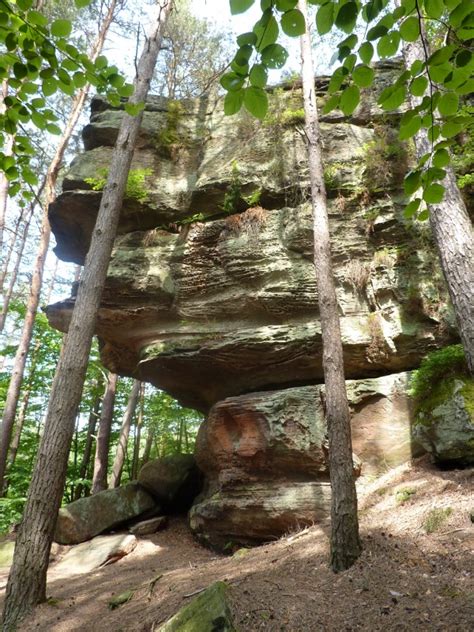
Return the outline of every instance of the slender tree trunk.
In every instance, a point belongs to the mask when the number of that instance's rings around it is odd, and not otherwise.
[[[451,167],[447,167],[445,177],[441,184],[445,187],[445,195],[442,203],[429,205],[429,217],[430,225],[453,306],[462,343],[470,372],[474,375],[474,230]],[[422,38],[414,42],[403,42],[403,54],[407,70],[417,60],[425,61],[430,54],[427,40],[422,29]],[[433,149],[426,129],[421,129],[415,136],[416,155],[418,159]],[[411,106],[415,107],[421,103],[422,98],[410,95]]]
[[[141,387],[141,382],[138,380],[134,380],[132,388],[124,415],[120,432],[119,440],[112,469],[111,479],[109,487],[114,488],[119,487],[126,454],[127,452],[128,440],[131,426],[139,398]]]
[[[27,306],[27,311],[19,344],[15,357],[13,369],[7,393],[0,435],[0,489],[3,485],[8,451],[28,353],[31,342],[33,328],[39,304],[46,258],[48,253],[51,231],[48,216],[48,207],[56,198],[56,185],[59,172],[68,145],[75,127],[83,109],[85,101],[90,89],[89,83],[77,93],[74,99],[69,117],[46,176],[45,197],[39,245],[33,270],[33,274]],[[111,5],[91,52],[90,58],[93,62],[102,50],[108,30],[113,19],[116,1],[114,0]]]
[[[144,413],[145,384],[141,383],[139,398],[139,412],[135,428],[134,445],[131,476],[132,480],[136,480],[138,476],[140,457],[141,429],[142,430],[144,415]]]
[[[42,438],[21,525],[17,537],[12,565],[7,585],[3,619],[3,632],[12,632],[20,620],[37,604],[46,599],[46,575],[50,550],[65,481],[68,455],[73,432],[76,412],[79,404],[96,320],[118,223],[128,173],[143,116],[142,111],[136,118],[124,113],[113,155],[110,168],[79,289],[68,332],[59,361],[49,400],[49,404]],[[138,66],[131,103],[142,103],[146,99],[161,43],[163,27],[172,7],[172,0],[158,0],[157,17],[152,34],[146,41]]]
[[[118,377],[116,374],[110,373],[108,375],[106,388],[103,400],[98,432],[96,442],[96,446],[92,486],[91,494],[94,494],[107,489],[107,479],[110,437],[113,418],[116,389]]]
[[[22,400],[19,409],[15,426],[15,433],[12,440],[8,456],[8,466],[7,473],[4,479],[3,489],[0,488],[0,497],[6,495],[8,487],[9,481],[8,473],[11,472],[15,462],[21,438],[21,436],[32,390],[32,385],[35,375],[42,342],[40,338],[35,345],[31,357],[31,362],[28,380],[28,384],[24,390]],[[46,301],[48,304],[55,285],[58,264],[58,260],[56,260],[55,266],[46,296]]]
[[[314,259],[316,272],[323,345],[323,365],[325,381],[326,411],[329,442],[329,463],[332,494],[331,565],[336,572],[350,567],[359,556],[361,551],[358,528],[357,500],[353,470],[350,419],[345,383],[342,345],[337,301],[331,261],[330,239],[322,161],[320,133],[316,99],[310,35],[308,30],[301,38],[302,75],[307,145],[312,198],[314,237]],[[299,7],[308,23],[306,0],[299,0]]]
[[[91,460],[93,440],[100,411],[101,400],[100,396],[97,396],[94,401],[89,415],[86,439],[83,453],[79,470],[79,479],[86,479],[89,468],[89,464]],[[84,490],[88,487],[81,482],[77,485],[74,496],[74,501],[82,497]]]
[[[149,427],[147,432],[145,445],[143,455],[141,462],[141,468],[150,460],[151,450],[153,445],[155,432],[154,429]]]

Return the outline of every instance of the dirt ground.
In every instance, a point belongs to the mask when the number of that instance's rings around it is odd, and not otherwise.
[[[414,464],[400,467],[375,480],[362,480],[359,484],[361,534],[364,548],[362,556],[349,571],[335,576],[328,568],[328,527],[317,526],[290,534],[272,543],[226,557],[219,556],[195,543],[183,519],[174,518],[166,530],[140,539],[137,548],[127,557],[92,574],[60,579],[54,577],[54,564],[50,571],[48,586],[49,603],[42,605],[19,629],[49,632],[152,632],[191,599],[196,593],[216,580],[225,580],[229,585],[234,623],[239,632],[388,631],[438,631],[463,632],[474,629],[474,526],[470,519],[474,508],[474,470],[439,471],[424,457]],[[130,590],[134,591],[130,601],[113,610],[107,606],[113,597]],[[6,575],[0,575],[0,601],[3,600]],[[445,520],[437,525],[436,516]]]

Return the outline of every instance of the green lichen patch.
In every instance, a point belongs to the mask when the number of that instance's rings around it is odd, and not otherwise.
[[[131,169],[128,174],[125,192],[125,198],[132,199],[137,201],[142,204],[149,202],[150,197],[150,193],[145,184],[146,178],[153,175],[153,169]],[[92,190],[97,191],[102,191],[106,185],[109,171],[107,168],[99,169],[98,175],[95,177],[84,178],[85,182],[91,186]]]

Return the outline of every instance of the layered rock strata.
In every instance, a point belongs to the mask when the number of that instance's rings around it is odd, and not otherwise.
[[[272,93],[269,119],[261,124],[244,113],[232,118],[224,117],[221,99],[209,97],[178,103],[155,98],[148,102],[132,168],[128,197],[125,201],[97,324],[103,362],[110,370],[153,383],[187,405],[212,414],[200,432],[198,446],[209,445],[209,453],[203,461],[204,448],[198,448],[198,459],[208,478],[208,494],[192,517],[199,533],[216,531],[216,515],[236,516],[246,502],[261,531],[254,537],[265,539],[277,533],[270,504],[289,517],[277,525],[316,520],[327,513],[328,496],[327,473],[320,435],[314,455],[308,413],[306,388],[322,382],[321,336],[312,253],[312,229],[307,162],[301,127],[301,92],[288,86]],[[422,355],[453,338],[452,322],[443,281],[424,226],[408,225],[403,216],[402,178],[410,160],[409,151],[399,143],[387,117],[377,108],[375,94],[391,82],[393,66],[380,65],[375,90],[364,95],[363,104],[350,120],[336,112],[322,119],[322,127],[336,280],[347,378],[364,379],[402,372],[417,366]],[[100,179],[107,169],[122,113],[94,100],[90,125],[84,130],[85,152],[76,158],[64,180],[62,193],[49,212],[57,242],[56,253],[65,260],[83,263],[100,200]],[[211,420],[239,396],[251,404],[245,415],[252,417],[256,391],[282,391],[284,400],[294,388],[301,407],[285,430],[288,446],[299,424],[308,429],[302,444],[277,459],[278,476],[257,468],[278,443],[271,433],[258,435],[260,457],[252,456],[252,492],[248,498],[248,470],[239,466],[239,449],[233,443],[222,458]],[[65,332],[74,302],[73,297],[48,308],[49,322]],[[370,412],[365,438],[375,436],[387,417]],[[317,82],[319,103],[324,103],[326,79]],[[228,519],[228,535],[232,535],[237,517]],[[401,426],[409,426],[408,411]],[[300,463],[296,470],[286,458]],[[230,472],[237,475],[228,488]]]

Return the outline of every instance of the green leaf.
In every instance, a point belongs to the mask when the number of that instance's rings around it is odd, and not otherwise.
[[[409,172],[404,179],[404,188],[406,195],[410,195],[416,191],[420,187],[421,183],[421,172],[418,170]]]
[[[323,109],[323,114],[327,114],[338,107],[340,99],[340,95],[335,95],[333,94],[327,101],[324,106]]]
[[[133,84],[124,84],[124,85],[117,89],[117,91],[120,97],[126,98],[130,98],[133,94],[134,92],[134,88]]]
[[[358,11],[358,7],[355,1],[350,1],[341,5],[335,19],[336,26],[342,30],[347,33],[351,33],[355,25],[357,19]]]
[[[134,117],[138,115],[142,111],[143,111],[145,107],[145,103],[141,102],[139,103],[126,103],[124,104],[124,108],[127,114]]]
[[[415,96],[422,96],[424,95],[428,85],[428,79],[424,76],[419,76],[414,79],[411,83],[409,89],[411,94]]]
[[[297,37],[305,33],[306,29],[305,19],[302,13],[298,9],[294,9],[284,13],[281,19],[281,27],[285,34],[291,37]]]
[[[243,102],[246,109],[258,119],[263,119],[267,113],[268,107],[268,97],[266,92],[261,88],[251,86],[245,89]]]
[[[253,32],[247,32],[242,34],[237,37],[237,43],[239,47],[241,47],[247,45],[254,46],[257,42],[257,37],[255,33]]]
[[[76,7],[80,9],[81,8],[83,8],[89,5],[91,1],[92,0],[74,0]]]
[[[334,71],[329,83],[328,88],[328,93],[331,94],[339,90],[344,80],[348,76],[349,72],[348,69],[343,67],[339,67]]]
[[[417,219],[420,221],[426,221],[429,217],[429,210],[426,208],[418,214]]]
[[[368,31],[367,36],[367,40],[369,41],[373,41],[379,38],[387,33],[389,29],[385,26],[380,24],[377,24],[377,25],[373,27]]]
[[[269,68],[278,69],[282,68],[285,64],[288,57],[288,53],[286,49],[282,46],[278,44],[273,44],[266,47],[261,53],[261,59],[264,64]]]
[[[399,45],[400,41],[400,34],[396,31],[392,31],[381,37],[378,43],[377,48],[378,53],[381,58],[385,58],[394,56],[398,50]]]
[[[425,64],[420,60],[415,60],[411,66],[410,70],[410,74],[414,77],[418,75],[424,70]]]
[[[442,125],[441,130],[442,135],[446,138],[450,138],[455,136],[461,132],[464,128],[464,124],[448,121]]]
[[[443,64],[448,61],[451,57],[455,48],[453,44],[448,46],[445,46],[437,50],[429,57],[428,62],[429,66],[435,65],[439,65]]]
[[[32,10],[28,12],[27,17],[28,22],[33,25],[43,27],[47,25],[48,24],[48,20],[45,16],[45,15],[37,11],[33,10]]]
[[[50,79],[45,79],[42,83],[42,91],[45,97],[51,96],[53,94],[57,91],[58,87],[57,81],[53,78],[48,78]]]
[[[439,19],[443,13],[444,9],[444,5],[443,0],[424,0],[425,11],[429,17],[435,19]]]
[[[372,59],[374,53],[374,49],[373,45],[369,42],[364,42],[360,47],[358,53],[361,59],[365,64],[369,64]]]
[[[354,111],[359,103],[360,99],[360,92],[359,88],[355,85],[351,85],[343,90],[340,98],[339,107],[346,116],[351,115]]]
[[[409,121],[404,124],[403,119],[400,126],[399,137],[400,140],[406,140],[414,136],[420,129],[422,124],[422,120],[419,114],[411,117]]]
[[[255,0],[230,0],[230,9],[232,15],[236,15],[242,13],[246,11],[253,5]]]
[[[234,72],[230,72],[223,75],[220,80],[220,83],[223,88],[228,91],[236,91],[240,90],[243,86],[245,79]]]
[[[442,95],[439,101],[438,106],[438,110],[442,116],[450,116],[456,114],[458,110],[459,104],[459,96],[453,92],[449,92]]]
[[[392,110],[397,108],[404,102],[406,95],[406,90],[404,86],[393,85],[395,86],[390,86],[382,91],[381,95],[379,96],[378,103],[383,109],[388,110]]]
[[[263,23],[261,19],[254,27],[254,32],[257,36],[257,40],[256,49],[260,52],[264,50],[268,46],[273,44],[277,41],[279,33],[279,29],[277,21],[273,15],[268,20]]]
[[[298,3],[298,0],[276,0],[276,6],[279,11],[284,12],[295,8]]]
[[[406,207],[404,211],[404,218],[409,219],[415,215],[418,210],[421,203],[421,199],[420,198],[416,198],[410,202]]]
[[[442,148],[436,151],[433,157],[433,166],[440,168],[447,166],[450,162],[450,155],[447,150]]]
[[[438,183],[434,183],[425,188],[423,193],[423,197],[424,201],[428,204],[436,204],[441,202],[443,198],[445,189],[444,186]]]
[[[54,21],[51,25],[51,34],[56,37],[63,37],[67,38],[71,34],[72,28],[71,22],[69,20],[59,19]]]
[[[330,31],[334,23],[334,9],[335,5],[330,1],[319,8],[316,15],[316,24],[319,35],[324,35]]]
[[[374,76],[374,70],[368,66],[364,65],[358,65],[353,69],[352,76],[355,83],[360,87],[365,87],[370,86],[373,80]]]
[[[416,41],[419,36],[420,31],[419,26],[419,21],[417,17],[411,16],[406,19],[401,23],[400,28],[400,35],[404,41],[412,42]]]
[[[46,130],[50,133],[55,135],[59,135],[61,134],[61,130],[60,127],[54,124],[49,124],[46,126]]]
[[[244,95],[244,90],[232,92],[228,92],[225,98],[224,103],[224,113],[227,115],[231,115],[235,114],[240,111],[243,103]]]
[[[265,68],[262,64],[255,64],[252,68],[249,75],[249,80],[251,85],[255,87],[263,88],[266,86],[268,78],[267,72]]]

